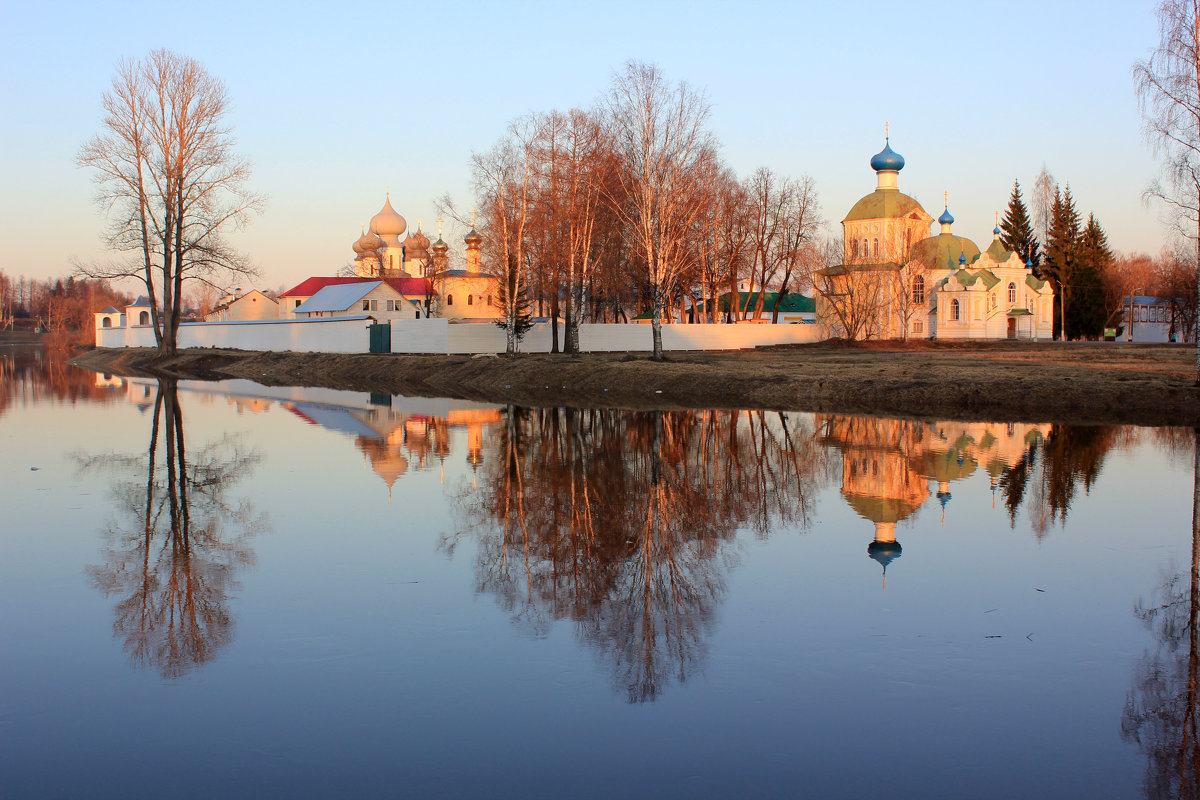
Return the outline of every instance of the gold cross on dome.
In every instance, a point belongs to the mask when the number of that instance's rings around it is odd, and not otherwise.
[[[472,208],[470,212],[471,218],[472,229],[476,228],[475,227],[475,222],[476,210]]]

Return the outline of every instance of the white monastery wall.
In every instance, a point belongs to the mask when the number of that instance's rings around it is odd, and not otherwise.
[[[742,349],[777,344],[817,342],[821,337],[821,326],[806,324],[755,325],[693,325],[671,324],[662,326],[664,349],[673,351]],[[491,324],[450,324],[444,319],[392,321],[392,351],[398,353],[430,353],[449,354],[502,353],[505,349],[505,332]],[[651,326],[630,324],[581,324],[580,329],[580,348],[586,352],[605,352],[648,351],[652,349]],[[538,323],[531,328],[521,343],[521,352],[551,352],[551,323]],[[560,348],[566,330],[560,324]]]
[[[226,348],[247,350],[352,353],[369,351],[368,317],[227,322],[185,323],[180,326],[179,343],[180,348]],[[699,325],[669,324],[662,327],[664,349],[669,351],[742,349],[777,344],[816,342],[820,339],[821,326],[809,324],[783,324]],[[505,332],[491,324],[450,324],[447,319],[401,319],[391,320],[392,352],[446,354],[501,353],[505,350]],[[650,325],[624,324],[584,324],[580,326],[580,346],[586,352],[647,352],[653,347]],[[155,347],[153,329],[149,326],[96,328],[97,346],[106,348]],[[522,352],[551,352],[551,323],[537,323],[528,331],[521,344]],[[565,326],[559,325],[560,347],[565,333]]]

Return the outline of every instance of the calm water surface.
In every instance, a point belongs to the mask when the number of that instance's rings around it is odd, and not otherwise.
[[[1194,438],[1191,431],[1014,423],[920,422],[801,413],[568,411],[230,383],[127,381],[68,368],[34,351],[0,349],[0,797],[445,796],[1164,797],[1195,793],[1198,582],[1193,574]]]

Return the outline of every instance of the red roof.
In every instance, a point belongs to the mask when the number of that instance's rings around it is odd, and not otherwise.
[[[294,296],[299,297],[311,297],[326,286],[377,281],[381,279],[375,278],[349,277],[311,277],[280,295],[280,297]],[[403,296],[424,299],[426,295],[427,279],[410,277],[382,279]]]
[[[294,296],[305,297],[310,297],[327,286],[362,282],[366,279],[355,277],[310,277],[296,286],[281,294],[280,297]]]
[[[404,277],[400,278],[385,278],[384,280],[399,293],[407,297],[418,298],[422,300],[426,297],[426,289],[428,282],[426,278],[410,277]]]

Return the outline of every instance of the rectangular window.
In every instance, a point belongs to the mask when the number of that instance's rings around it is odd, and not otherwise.
[[[362,310],[364,311],[368,311],[369,309],[369,301],[364,299],[362,302]]]
[[[370,311],[377,311],[377,300],[370,300]]]
[[[297,299],[294,302],[294,307],[296,307],[300,306],[301,302],[301,300]]]
[[[913,321],[913,333],[919,334],[923,333],[923,322],[919,320]]]

